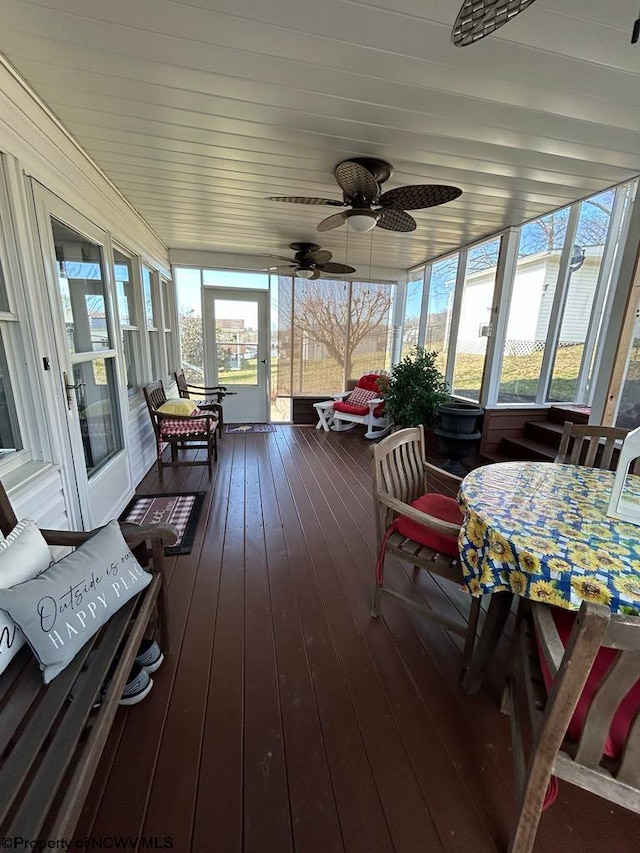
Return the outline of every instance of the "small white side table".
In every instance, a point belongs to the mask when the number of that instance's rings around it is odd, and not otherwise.
[[[334,400],[327,400],[314,403],[313,405],[317,412],[319,419],[316,425],[316,430],[321,428],[329,432],[333,422],[333,408]]]

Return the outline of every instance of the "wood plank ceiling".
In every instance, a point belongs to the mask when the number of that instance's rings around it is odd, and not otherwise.
[[[640,172],[640,46],[629,43],[638,0],[539,0],[496,34],[462,50],[451,45],[450,32],[461,0],[135,0],[3,0],[0,49],[170,248],[197,249],[255,256],[257,268],[266,266],[265,253],[285,254],[290,241],[312,240],[333,251],[335,261],[352,263],[364,275],[370,266],[402,270],[465,243],[630,178]],[[355,156],[377,156],[392,162],[395,172],[383,189],[414,183],[441,183],[461,186],[464,195],[452,203],[416,214],[418,230],[406,235],[376,229],[370,234],[348,236],[345,227],[318,235],[316,224],[336,208],[280,204],[265,200],[267,195],[310,195],[342,199],[332,172],[338,161]]]

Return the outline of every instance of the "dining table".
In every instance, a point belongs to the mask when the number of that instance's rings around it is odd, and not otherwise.
[[[503,631],[514,595],[576,611],[584,600],[606,605],[614,612],[640,616],[640,526],[607,515],[615,474],[611,471],[575,465],[527,461],[497,463],[480,467],[470,472],[460,485],[458,501],[464,517],[458,540],[464,588],[473,596],[491,594],[487,615],[471,664],[463,683],[468,693],[476,692],[481,685]],[[626,485],[627,493],[640,503],[640,476],[629,474]]]

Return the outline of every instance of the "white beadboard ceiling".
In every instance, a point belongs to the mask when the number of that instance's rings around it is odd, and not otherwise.
[[[169,247],[256,256],[256,267],[266,266],[265,253],[287,254],[290,241],[312,240],[333,251],[335,261],[352,263],[364,275],[370,266],[403,270],[447,250],[632,177],[640,172],[640,45],[629,44],[639,0],[538,0],[500,31],[468,48],[454,48],[449,37],[461,0],[101,0],[1,0],[0,49]],[[377,156],[392,162],[396,172],[383,188],[415,183],[441,183],[461,186],[464,195],[447,205],[415,213],[419,228],[411,234],[396,234],[377,228],[371,234],[347,236],[345,227],[318,235],[317,222],[337,209],[269,202],[266,195],[311,195],[342,199],[332,171],[339,161],[354,156]]]

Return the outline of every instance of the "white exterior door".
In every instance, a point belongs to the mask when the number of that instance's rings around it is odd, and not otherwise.
[[[35,195],[39,231],[45,265],[56,352],[56,364],[51,367],[58,372],[57,411],[65,426],[61,461],[70,494],[68,499],[75,504],[75,523],[81,522],[85,528],[94,527],[114,517],[121,509],[132,488],[123,430],[120,370],[118,363],[113,312],[111,260],[105,233],[50,193],[36,186]]]
[[[224,401],[224,417],[226,423],[259,423],[268,421],[269,401],[268,292],[215,288],[204,288],[205,385],[225,385],[229,392]]]

